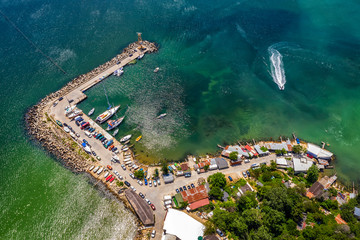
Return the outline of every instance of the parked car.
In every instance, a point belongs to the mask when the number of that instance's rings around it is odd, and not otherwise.
[[[246,177],[247,179],[247,175],[246,172],[242,172],[242,173],[245,179]]]
[[[110,170],[112,170],[112,167],[109,165],[107,165],[107,168]]]
[[[187,190],[187,189],[185,185],[183,187],[184,192],[185,191]]]
[[[152,187],[152,183],[150,179],[148,182],[149,183],[149,187]]]
[[[145,199],[146,202],[150,205],[151,205],[151,203],[149,199]]]
[[[140,191],[139,196],[144,199],[145,197]]]
[[[135,192],[136,192],[136,188],[133,186],[129,187]]]
[[[190,185],[188,185],[187,188],[189,191],[191,189]]]
[[[124,164],[121,165],[121,166],[123,170],[126,170],[126,168]]]
[[[179,193],[180,192],[179,189],[176,189],[176,192]]]
[[[230,181],[234,181],[233,180],[231,176],[228,176],[228,178]]]
[[[180,192],[184,191],[183,190],[182,187],[179,188]]]
[[[244,159],[246,160],[243,162],[248,163],[251,161],[249,159]]]
[[[195,188],[195,186],[192,182],[191,187],[194,188]]]
[[[246,173],[249,178],[251,175],[249,170],[247,170]]]
[[[57,100],[59,101],[63,100],[63,97],[61,97]]]
[[[131,173],[129,174],[131,178],[135,179],[135,177],[133,173]]]
[[[140,180],[137,181],[140,186],[144,185],[142,184],[144,183]]]
[[[102,159],[98,156],[96,156],[96,159],[99,161]]]
[[[157,181],[158,185],[161,185],[161,182],[159,178]]]
[[[96,156],[96,152],[92,151],[92,153],[95,157]]]
[[[216,229],[216,232],[221,236],[219,237],[224,237],[225,236],[223,232],[219,229]]]
[[[155,238],[156,232],[156,230],[154,229],[151,234],[151,238]]]
[[[150,205],[153,210],[155,211],[156,209],[154,205],[152,204]]]
[[[129,187],[132,185],[127,181],[124,181],[124,184]]]
[[[153,182],[154,183],[154,187],[157,187],[157,183],[155,179]]]
[[[145,177],[144,182],[144,184],[147,185],[148,183],[147,179]]]

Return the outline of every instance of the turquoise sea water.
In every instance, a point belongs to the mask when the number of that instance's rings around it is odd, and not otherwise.
[[[68,72],[65,76],[29,45],[4,19],[0,19],[0,71],[1,127],[0,134],[1,218],[0,239],[42,239],[47,238],[84,239],[128,239],[134,235],[134,217],[110,197],[104,197],[89,184],[86,176],[72,174],[27,138],[23,118],[26,109],[51,92],[56,90],[78,75],[86,72],[110,59],[136,38],[136,31],[143,32],[143,38],[160,44],[160,52],[146,56],[134,66],[126,67],[122,78],[112,77],[87,92],[88,98],[80,106],[85,112],[96,106],[96,114],[106,109],[105,87],[111,103],[123,105],[119,115],[126,113],[126,119],[117,137],[130,133],[144,137],[138,149],[159,158],[178,160],[188,153],[199,154],[216,151],[216,144],[223,144],[245,139],[260,139],[295,133],[301,138],[317,143],[326,141],[337,156],[336,169],[343,179],[358,181],[359,163],[358,157],[360,145],[359,132],[360,103],[359,84],[360,62],[359,40],[360,36],[359,16],[360,4],[356,1],[296,1],[281,0],[263,1],[153,1],[33,1],[1,1],[0,8],[33,41]],[[286,78],[284,91],[280,91],[272,75],[280,82]],[[169,115],[161,120],[155,120],[156,115],[165,111]],[[155,67],[161,67],[157,74],[152,73]]]

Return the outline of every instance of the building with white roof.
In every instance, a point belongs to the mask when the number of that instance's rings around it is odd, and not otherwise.
[[[300,172],[306,173],[311,166],[313,165],[313,161],[309,160],[308,160],[305,158],[301,158],[293,157],[293,168],[295,173],[302,173]]]
[[[265,151],[262,151],[260,146],[258,145],[254,145],[255,150],[257,151],[260,156],[262,156],[269,155],[269,151],[268,150],[264,152]]]
[[[287,168],[289,167],[288,164],[287,160],[283,157],[278,157],[280,158],[276,158],[276,161],[277,167],[282,168]]]
[[[205,226],[185,213],[171,208],[167,210],[167,212],[164,223],[162,240],[165,240],[167,235],[172,235],[182,240],[198,240],[199,236],[203,237]]]
[[[230,153],[233,152],[237,152],[238,154],[238,158],[239,160],[242,156],[244,157],[248,157],[250,156],[248,152],[244,151],[243,151],[241,147],[237,145],[233,146],[229,145],[230,146],[226,146],[224,150],[222,151],[222,155],[226,157],[229,157]]]
[[[334,154],[329,151],[322,148],[314,144],[310,143],[308,143],[307,146],[307,152],[308,154],[313,156],[317,158],[329,160],[332,158],[333,155]]]

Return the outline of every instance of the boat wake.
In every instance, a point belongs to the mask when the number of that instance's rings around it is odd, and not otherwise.
[[[282,59],[282,56],[279,51],[274,48],[274,45],[273,45],[268,48],[269,57],[271,65],[271,75],[273,79],[273,80],[278,86],[280,90],[284,90],[285,82],[286,84],[286,79],[285,72]]]

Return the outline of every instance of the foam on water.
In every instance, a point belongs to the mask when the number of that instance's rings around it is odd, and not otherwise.
[[[280,90],[284,90],[285,82],[286,84],[286,79],[285,72],[283,64],[282,57],[281,53],[273,47],[273,45],[268,48],[269,57],[271,65],[271,75],[273,79],[273,80],[278,86]]]

